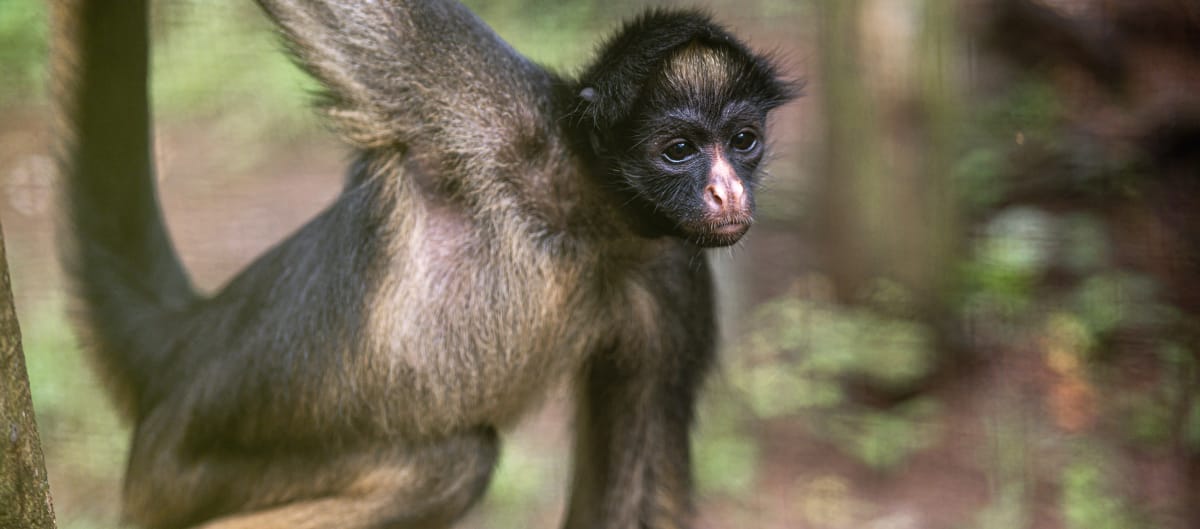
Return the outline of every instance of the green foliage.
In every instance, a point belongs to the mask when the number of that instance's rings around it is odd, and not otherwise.
[[[1053,218],[1033,208],[1015,208],[997,214],[983,229],[983,236],[976,242],[972,258],[963,265],[963,276],[968,294],[966,305],[998,312],[1018,312],[1026,309],[1031,300],[1036,281],[1049,264],[1053,243]]]
[[[125,432],[83,353],[80,349],[66,320],[62,302],[50,302],[22,321],[24,343],[33,401],[47,457],[61,464],[65,461],[75,472],[94,477],[110,477],[121,473],[125,448]]]
[[[1121,417],[1122,433],[1131,440],[1146,445],[1152,445],[1169,441],[1171,433],[1171,410],[1160,396],[1152,393],[1133,392],[1119,395],[1114,406],[1116,413]]]
[[[46,3],[40,0],[0,0],[0,107],[21,104],[28,104],[30,99],[39,100],[43,97],[45,60],[47,52],[46,39],[47,32],[46,15]]]
[[[873,383],[891,387],[904,387],[928,373],[935,358],[930,330],[914,320],[888,316],[872,307],[848,307],[792,296],[785,296],[764,304],[756,313],[746,339],[747,347],[742,354],[751,364],[735,375],[734,382],[750,394],[757,414],[767,417],[791,413],[804,408],[835,404],[841,400],[840,391],[829,386],[850,375],[866,377]],[[790,363],[785,366],[764,362],[781,356]],[[794,387],[792,396],[780,389]]]
[[[851,409],[816,417],[815,428],[819,434],[828,438],[842,450],[873,469],[888,470],[899,468],[911,456],[928,447],[936,440],[939,406],[932,398],[922,398],[908,402],[886,411],[864,409],[858,410]]]
[[[159,118],[168,123],[208,121],[218,136],[239,145],[281,141],[318,130],[315,114],[308,108],[310,95],[318,86],[288,59],[279,40],[255,5],[234,0],[212,0],[201,2],[159,2],[154,25],[152,95]],[[237,152],[252,153],[262,149],[244,148]]]
[[[1052,144],[1058,141],[1063,115],[1062,101],[1052,84],[1036,77],[1030,77],[1015,84],[1003,94],[986,100],[976,114],[979,134],[986,136],[981,143],[1007,146],[1008,149],[1016,149],[1025,144]]]
[[[1194,452],[1200,452],[1200,396],[1192,400],[1189,407],[1183,434],[1188,447]]]
[[[469,0],[464,2],[505,40],[521,53],[544,65],[558,70],[571,72],[580,67],[590,55],[593,43],[604,33],[613,29],[597,23],[606,21],[600,3],[586,2],[563,2],[548,0],[517,0],[498,2],[493,1]],[[615,15],[606,15],[615,24]]]
[[[952,175],[956,188],[959,192],[961,205],[968,211],[976,211],[983,210],[1001,201],[1007,191],[1007,183],[1002,177],[1002,170],[1004,166],[1003,155],[999,150],[991,146],[980,146],[968,151],[957,161],[952,169]]]
[[[1149,277],[1113,270],[1089,276],[1072,292],[1072,309],[1085,323],[1093,335],[1107,335],[1121,328],[1154,326],[1161,325],[1171,320],[1173,311],[1156,301],[1156,286]]]
[[[1093,214],[1083,213],[1075,213],[1064,216],[1060,221],[1060,235],[1061,243],[1058,248],[1061,264],[1070,271],[1081,274],[1093,273],[1105,267],[1111,261],[1111,245],[1101,223]]]
[[[1053,214],[1033,207],[1013,207],[996,212],[983,226],[969,257],[961,266],[961,310],[981,315],[995,327],[1008,326],[1008,332],[1036,332],[1036,319],[1047,312],[1062,311],[1083,323],[1089,341],[1096,344],[1119,330],[1162,328],[1178,320],[1176,312],[1160,300],[1157,286],[1149,277],[1113,267],[1110,244],[1099,220],[1087,213]],[[1074,273],[1079,280],[1052,286],[1046,283],[1049,273],[1056,270]]]
[[[877,387],[903,389],[930,373],[936,359],[931,330],[914,320],[889,316],[908,303],[905,291],[893,283],[881,283],[874,291],[870,306],[849,307],[788,295],[764,304],[756,313],[730,376],[734,386],[746,396],[750,408],[758,418],[771,418],[798,414],[813,426],[809,429],[870,467],[882,470],[898,467],[908,456],[927,446],[934,433],[937,405],[933,400],[919,399],[882,412],[858,407],[847,401],[842,387],[849,380],[862,380]]]
[[[1114,491],[1113,480],[1107,467],[1108,458],[1102,453],[1094,449],[1085,449],[1081,453],[1076,455],[1063,471],[1061,481],[1061,509],[1066,529],[1149,529],[1146,521],[1140,519],[1132,505],[1123,497]]]
[[[694,457],[697,487],[702,494],[721,494],[741,498],[748,497],[754,490],[759,452],[755,439],[747,435],[748,417],[735,400],[713,392],[702,404],[701,423],[694,440]]]
[[[488,521],[488,526],[498,528],[522,528],[536,525],[533,517],[540,509],[533,509],[529,506],[545,507],[543,503],[548,494],[548,489],[555,485],[553,463],[532,453],[529,447],[520,445],[507,446],[502,454],[489,489],[483,503],[480,507],[480,516]]]
[[[985,211],[1001,203],[1013,185],[1012,162],[1021,151],[1034,147],[1040,150],[1055,150],[1061,135],[1062,113],[1061,101],[1050,84],[1032,77],[1019,83],[1005,94],[992,98],[985,98],[972,115],[969,149],[953,164],[952,175],[960,205],[966,213],[973,214]]]
[[[1140,387],[1124,388],[1119,386],[1121,373],[1112,373],[1114,392],[1113,414],[1121,426],[1121,432],[1127,440],[1144,447],[1166,447],[1175,443],[1177,435],[1184,445],[1195,451],[1200,451],[1200,399],[1192,395],[1192,387],[1198,375],[1197,362],[1193,353],[1185,346],[1170,339],[1163,338],[1156,348],[1160,371],[1155,384]],[[1183,412],[1182,424],[1176,424],[1178,410]]]
[[[980,446],[979,457],[983,464],[990,494],[990,502],[976,513],[975,529],[1022,529],[1030,527],[1032,498],[1030,492],[1035,486],[1031,481],[1033,476],[1029,473],[1030,441],[1024,419],[1002,403],[997,413],[985,417],[986,433],[985,443]]]

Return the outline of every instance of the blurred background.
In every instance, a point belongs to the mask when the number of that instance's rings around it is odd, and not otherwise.
[[[695,443],[701,528],[1034,529],[1181,529],[1200,526],[1200,101],[1200,4],[1189,0],[715,0],[700,3],[758,49],[773,51],[793,78],[806,80],[806,96],[777,113],[772,124],[773,153],[754,230],[734,249],[716,251],[722,295],[722,369],[709,383]],[[262,16],[247,0],[163,0],[155,4],[154,95],[162,197],[175,241],[199,285],[210,290],[327,204],[338,190],[348,153],[306,108],[313,84],[286,61]],[[65,294],[55,256],[56,213],[46,80],[46,8],[41,0],[0,0],[0,208],[38,418],[60,527],[75,529],[115,527],[128,436],[81,357],[67,323]],[[562,510],[571,430],[564,397],[554,397],[512,434],[487,498],[463,523],[470,528],[556,527]],[[648,3],[630,0],[473,0],[467,3],[520,51],[562,72],[575,72],[600,38]]]

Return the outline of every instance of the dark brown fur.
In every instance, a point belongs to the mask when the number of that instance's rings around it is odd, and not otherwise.
[[[135,425],[123,511],[137,525],[159,528],[447,527],[485,490],[498,452],[497,430],[511,423],[559,378],[574,377],[578,388],[577,449],[568,527],[687,527],[692,507],[688,435],[696,393],[711,360],[715,340],[710,275],[699,245],[730,244],[736,237],[713,238],[703,231],[727,218],[748,223],[752,200],[733,213],[704,212],[700,192],[711,169],[697,160],[682,178],[690,188],[638,192],[678,219],[629,205],[635,166],[617,131],[635,134],[676,103],[715,128],[716,148],[740,125],[760,132],[766,112],[790,96],[771,66],[699,14],[654,12],[625,31],[666,35],[649,46],[652,69],[691,44],[726,50],[701,56],[730,66],[723,88],[704,78],[701,101],[679,103],[689,89],[683,70],[632,72],[612,53],[581,82],[559,78],[515,53],[463,7],[453,2],[333,2],[260,0],[298,59],[327,89],[320,106],[359,154],[345,191],[326,211],[262,256],[211,298],[196,295],[166,238],[154,196],[145,89],[145,0],[63,0],[56,4],[56,77],[65,141],[61,157],[74,233],[65,251],[80,299],[80,324],[122,408]],[[606,110],[578,97],[587,86],[633,92],[632,108]],[[761,152],[734,159],[725,175],[751,184]],[[134,127],[115,129],[113,125],[131,114]],[[672,232],[671,221],[687,224],[686,233]],[[719,97],[745,100],[731,108]]]

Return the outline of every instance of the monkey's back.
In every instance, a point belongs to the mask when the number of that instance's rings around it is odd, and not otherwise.
[[[270,445],[285,437],[335,445],[340,431],[359,436],[365,430],[381,437],[437,435],[483,424],[508,425],[559,379],[577,371],[589,354],[654,335],[667,310],[650,291],[703,268],[703,257],[695,257],[684,242],[671,239],[614,241],[587,252],[572,251],[572,237],[597,237],[592,233],[549,233],[541,219],[504,212],[485,217],[429,197],[406,173],[363,181],[310,223],[255,262],[216,295],[178,316],[184,339],[163,344],[179,377],[190,382],[147,392],[146,413],[177,416],[185,409],[197,428],[184,427],[179,440],[191,447],[231,444],[245,446]],[[310,402],[339,402],[337,407],[306,406]]]

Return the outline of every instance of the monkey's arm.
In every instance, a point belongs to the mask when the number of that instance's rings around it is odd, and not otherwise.
[[[704,256],[689,257],[690,253],[677,255],[673,263],[658,270],[628,295],[629,320],[622,328],[633,330],[623,334],[613,349],[593,356],[579,376],[572,491],[565,529],[633,528],[676,529],[692,527],[692,483],[689,436],[699,389],[713,361],[715,336],[711,278]]]
[[[320,105],[348,142],[365,150],[393,150],[416,157],[438,177],[487,175],[538,157],[549,133],[545,116],[554,77],[516,52],[462,5],[450,0],[381,0],[370,2],[340,2],[313,0],[257,0],[277,24],[296,60],[326,87]]]

